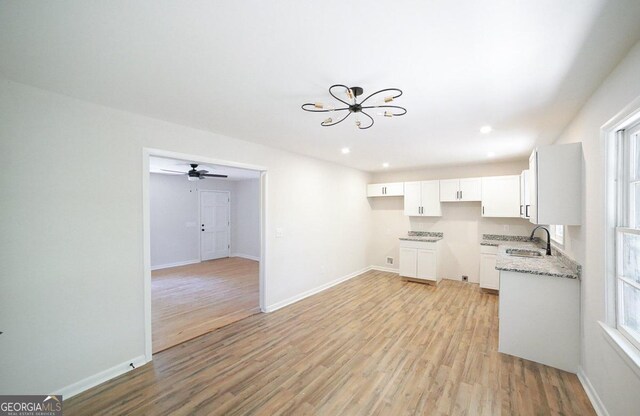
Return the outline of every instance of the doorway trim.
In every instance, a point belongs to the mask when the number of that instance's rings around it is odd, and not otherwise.
[[[153,148],[142,147],[142,195],[143,245],[143,279],[144,307],[143,311],[144,321],[144,338],[145,362],[152,362],[152,326],[151,303],[151,276],[150,253],[150,186],[149,157],[154,156],[196,161],[203,163],[214,164],[246,169],[260,172],[260,250],[259,273],[259,303],[261,312],[266,312],[266,290],[267,286],[266,259],[267,247],[266,240],[267,218],[267,194],[268,184],[267,167],[218,159]]]
[[[231,229],[230,225],[231,219],[231,192],[211,189],[198,189],[198,220],[201,225],[202,223],[202,192],[214,192],[223,193],[227,194],[228,201],[227,206],[227,216],[228,220],[227,229],[227,252],[228,256],[226,257],[231,257],[231,249],[230,245],[231,241]],[[201,263],[203,261],[202,254],[202,232],[198,232],[199,238],[198,240],[199,244],[199,259]]]

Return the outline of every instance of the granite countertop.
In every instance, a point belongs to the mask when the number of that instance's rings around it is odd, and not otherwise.
[[[482,245],[498,246],[498,250],[496,258],[496,270],[508,271],[538,275],[564,278],[579,279],[581,272],[581,266],[576,262],[561,251],[552,246],[552,256],[545,255],[545,251],[546,244],[539,239],[529,242],[529,238],[524,236],[491,236],[483,235]],[[510,248],[527,249],[539,251],[543,256],[534,258],[526,257],[522,257],[507,255],[506,250]],[[508,237],[501,239],[498,237]]]
[[[398,239],[408,241],[431,242],[435,242],[443,239],[443,233],[439,232],[410,231],[409,231],[407,236],[403,236]]]

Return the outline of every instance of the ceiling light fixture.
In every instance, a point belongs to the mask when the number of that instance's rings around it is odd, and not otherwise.
[[[342,154],[348,154],[350,153],[350,149],[346,147],[341,149]]]
[[[493,158],[495,156],[495,152],[488,152],[487,155],[488,158]]]
[[[402,95],[404,93],[399,89],[395,88],[391,88],[380,90],[371,94],[359,103],[356,98],[363,94],[363,89],[360,87],[350,87],[340,84],[334,84],[329,89],[329,94],[334,98],[344,104],[347,107],[335,108],[330,108],[319,102],[313,103],[306,103],[301,106],[304,111],[324,113],[329,112],[347,111],[343,118],[341,113],[341,118],[335,120],[331,117],[324,120],[321,124],[323,126],[332,126],[338,124],[348,118],[352,113],[365,115],[369,119],[370,123],[364,123],[356,118],[355,125],[360,129],[369,129],[374,123],[374,119],[367,113],[363,110],[379,109],[377,108],[385,109],[383,115],[386,117],[392,117],[405,115],[408,111],[402,107],[388,104]],[[365,106],[364,103],[372,97],[385,92],[388,94],[383,98],[383,103]],[[347,101],[340,98],[334,93],[333,89],[344,89]]]
[[[385,162],[382,164],[383,169],[384,168],[388,168],[389,167],[389,163]]]
[[[492,127],[489,125],[485,125],[480,128],[480,132],[483,134],[487,134],[491,132],[492,131]]]

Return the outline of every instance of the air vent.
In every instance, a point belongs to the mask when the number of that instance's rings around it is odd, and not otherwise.
[[[394,262],[394,258],[392,257],[387,257],[386,260],[386,264],[388,264],[392,265]]]

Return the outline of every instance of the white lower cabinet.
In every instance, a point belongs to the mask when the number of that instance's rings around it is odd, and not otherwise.
[[[488,289],[499,290],[500,282],[500,276],[499,272],[496,268],[497,247],[493,246],[481,246],[480,255],[480,280],[479,284],[481,288]]]
[[[429,282],[436,283],[441,280],[440,266],[442,262],[439,258],[441,251],[439,247],[441,241],[433,242],[426,242],[401,240],[400,244],[399,267],[399,276],[408,278],[422,280]]]

